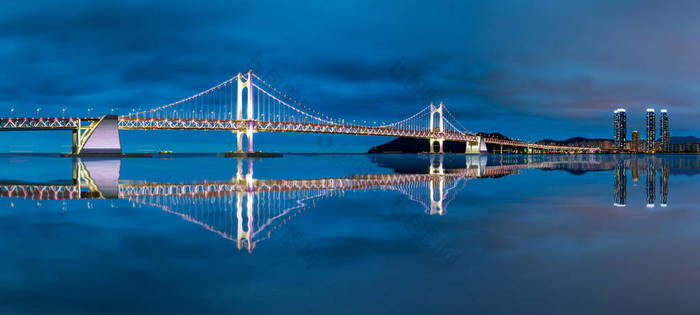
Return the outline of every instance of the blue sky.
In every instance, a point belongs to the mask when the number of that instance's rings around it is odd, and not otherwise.
[[[0,4],[0,116],[8,116],[12,107],[16,114],[34,114],[39,107],[44,115],[60,114],[63,107],[70,114],[121,112],[165,104],[205,89],[251,67],[263,78],[271,78],[294,97],[324,113],[348,119],[398,120],[422,108],[430,99],[443,100],[466,127],[473,131],[500,132],[509,136],[532,140],[578,136],[612,138],[612,110],[627,107],[630,130],[641,129],[646,107],[669,109],[672,135],[698,135],[700,87],[700,41],[695,40],[700,24],[700,3],[679,0],[670,5],[662,1],[493,1],[199,1],[195,2],[101,1],[32,1]],[[225,151],[233,146],[232,134],[220,132],[122,132],[125,152],[168,148],[180,151]],[[256,148],[269,151],[361,151],[389,139],[346,136],[333,137],[331,145],[322,136],[262,134],[256,137]],[[66,151],[70,144],[70,133],[30,133],[0,132],[0,151]]]

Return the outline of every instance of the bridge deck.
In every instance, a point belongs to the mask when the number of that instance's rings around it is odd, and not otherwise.
[[[198,119],[174,119],[152,118],[148,119],[121,117],[118,124],[119,130],[211,130],[234,131],[245,131],[250,127],[257,132],[285,132],[341,134],[396,137],[421,138],[443,138],[448,141],[479,142],[479,136],[466,133],[460,133],[448,130],[442,133],[426,130],[418,130],[346,124],[330,124],[252,120]],[[0,118],[0,131],[65,130],[77,130],[82,122],[97,121],[101,118],[93,117],[51,117],[49,118]],[[550,146],[516,141],[491,138],[484,138],[485,143],[552,151],[590,152],[598,148],[566,146]]]

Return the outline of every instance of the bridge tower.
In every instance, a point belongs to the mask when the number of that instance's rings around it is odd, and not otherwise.
[[[243,152],[243,135],[245,134],[248,141],[247,153],[253,153],[253,133],[255,132],[254,128],[253,105],[254,107],[252,88],[252,70],[249,70],[246,75],[239,73],[238,75],[236,120],[240,121],[244,121],[243,112],[243,90],[246,89],[246,114],[245,121],[246,119],[245,131],[241,130],[234,131],[236,134],[237,148],[237,152]]]
[[[440,156],[437,162],[437,164],[435,160],[431,155],[429,172],[430,178],[429,184],[430,204],[430,215],[436,214],[443,215],[444,211],[443,205],[445,181],[443,164],[444,156]]]
[[[431,136],[429,140],[430,153],[444,153],[443,147],[444,137],[444,132],[443,109],[443,104],[441,101],[437,107],[432,102],[430,105],[430,130]],[[437,127],[435,125],[435,121],[434,116],[436,114],[438,115],[439,123]],[[439,152],[435,152],[435,148],[434,146],[436,142],[439,144]],[[438,137],[434,139],[433,135],[437,132]]]

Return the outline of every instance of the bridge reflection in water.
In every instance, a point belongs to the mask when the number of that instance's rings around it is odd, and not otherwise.
[[[124,199],[135,205],[145,205],[155,207],[178,216],[236,243],[238,248],[252,251],[258,242],[268,239],[279,228],[305,210],[315,207],[320,199],[342,196],[346,191],[363,190],[395,191],[421,206],[428,215],[444,215],[450,203],[470,179],[506,176],[527,168],[565,170],[576,173],[580,172],[613,170],[615,181],[615,206],[626,205],[626,172],[630,168],[634,180],[638,181],[640,174],[647,174],[647,204],[653,205],[655,200],[655,179],[657,171],[661,174],[661,205],[666,207],[668,200],[668,181],[672,168],[683,168],[683,165],[672,165],[670,160],[654,158],[629,158],[614,156],[582,155],[541,156],[535,155],[478,155],[452,156],[447,162],[444,155],[425,155],[425,166],[420,169],[402,169],[383,156],[372,156],[373,162],[393,169],[393,173],[352,175],[343,177],[308,179],[259,179],[254,176],[254,159],[238,159],[235,175],[228,181],[205,181],[189,183],[120,180],[121,159],[73,159],[73,180],[68,184],[56,184],[0,182],[0,196],[38,200],[90,199]],[[700,168],[700,159],[690,160],[673,160],[694,169]]]

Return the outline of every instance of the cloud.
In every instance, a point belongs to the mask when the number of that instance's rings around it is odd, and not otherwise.
[[[16,3],[3,5],[0,17],[0,108],[14,106],[28,114],[40,105],[47,111],[57,111],[66,106],[79,113],[90,107],[102,112],[117,106],[123,108],[163,104],[197,92],[244,71],[255,57],[264,74],[276,78],[294,97],[329,115],[357,119],[391,120],[407,116],[433,99],[444,100],[465,125],[474,130],[498,130],[518,137],[549,137],[552,129],[536,131],[530,126],[553,118],[567,122],[553,128],[564,137],[589,129],[589,136],[608,136],[610,110],[624,103],[631,109],[644,109],[650,104],[664,104],[670,109],[674,130],[693,131],[698,117],[700,72],[695,56],[700,52],[700,43],[694,40],[699,6],[688,0],[669,7],[657,1],[562,3],[516,2],[503,0],[483,3],[457,2],[431,3],[410,0],[397,7],[394,2],[361,1],[352,3],[304,1],[294,3],[209,1],[160,3],[136,1],[113,3],[81,1]],[[392,66],[400,61],[407,75],[398,77],[392,74]]]

